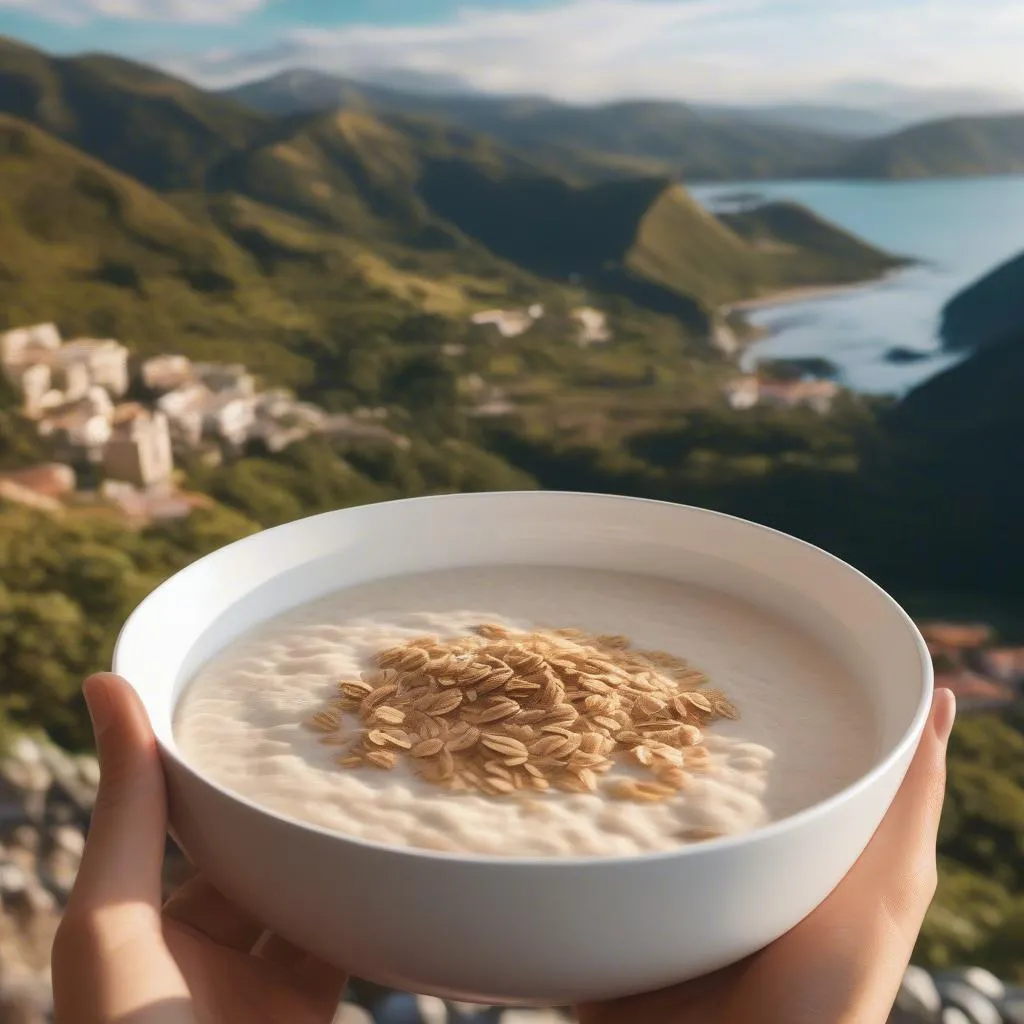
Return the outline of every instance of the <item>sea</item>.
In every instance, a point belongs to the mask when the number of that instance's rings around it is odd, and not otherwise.
[[[747,315],[767,335],[744,353],[744,366],[748,371],[765,359],[822,357],[838,366],[841,383],[864,393],[901,395],[961,358],[942,351],[938,331],[943,304],[965,287],[1024,250],[1024,175],[973,179],[890,182],[838,181],[781,181],[693,186],[692,194],[710,210],[729,208],[731,197],[746,194],[767,200],[792,199],[886,251],[913,258],[916,264],[881,281],[859,288],[756,309]],[[913,361],[894,362],[885,357],[894,349],[903,349],[921,356]]]

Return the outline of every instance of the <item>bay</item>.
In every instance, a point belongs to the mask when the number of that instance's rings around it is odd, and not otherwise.
[[[829,359],[840,368],[842,383],[862,392],[900,394],[960,359],[941,350],[938,332],[942,307],[955,294],[999,264],[1024,251],[1024,175],[992,178],[889,182],[839,181],[776,181],[692,187],[693,195],[712,211],[727,203],[729,196],[748,192],[769,200],[793,200],[881,248],[919,261],[916,265],[865,287],[757,308],[747,315],[769,335],[744,353],[744,369],[752,369],[760,359],[815,356]],[[893,363],[884,357],[893,348],[909,349],[925,357],[915,362]]]

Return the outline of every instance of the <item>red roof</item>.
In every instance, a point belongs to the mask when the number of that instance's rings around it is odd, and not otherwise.
[[[1015,682],[1024,679],[1024,647],[1006,647],[1002,648],[993,648],[979,653],[978,659],[980,666],[986,675],[1000,681]]]
[[[36,493],[52,498],[60,498],[74,492],[76,485],[75,473],[71,467],[60,463],[40,465],[21,470],[0,474],[0,479],[6,479]]]
[[[993,631],[991,627],[983,623],[965,623],[931,622],[920,624],[920,630],[931,649],[940,648],[966,649],[980,647],[992,640]]]
[[[1014,698],[1013,691],[1008,687],[967,670],[961,670],[952,672],[937,673],[935,679],[936,686],[951,689],[959,700],[1010,703]]]

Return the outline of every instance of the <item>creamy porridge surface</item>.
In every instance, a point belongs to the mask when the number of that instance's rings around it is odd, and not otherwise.
[[[673,849],[691,829],[737,834],[799,811],[840,790],[868,769],[877,754],[878,736],[871,710],[858,684],[825,647],[788,622],[745,602],[708,590],[643,576],[582,569],[496,566],[442,571],[363,584],[305,605],[251,631],[205,665],[187,687],[177,709],[175,733],[183,757],[210,778],[257,803],[294,818],[365,839],[389,844],[504,856],[614,856]],[[390,771],[339,768],[338,751],[305,725],[311,714],[335,696],[338,680],[357,678],[381,649],[426,634],[455,639],[484,621],[522,629],[577,627],[591,632],[627,634],[638,647],[660,649],[687,659],[738,706],[740,720],[713,723],[704,734],[711,768],[693,776],[685,791],[658,804],[611,800],[596,794],[549,792],[529,800],[450,792],[418,779],[405,765]]]

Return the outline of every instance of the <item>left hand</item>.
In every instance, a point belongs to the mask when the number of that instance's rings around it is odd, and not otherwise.
[[[55,1024],[331,1024],[347,979],[339,971],[274,936],[234,906],[203,879],[193,880],[161,907],[161,876],[167,827],[164,777],[156,745],[142,703],[124,680],[107,674],[90,678],[84,686],[100,756],[101,782],[81,868],[52,950]]]

